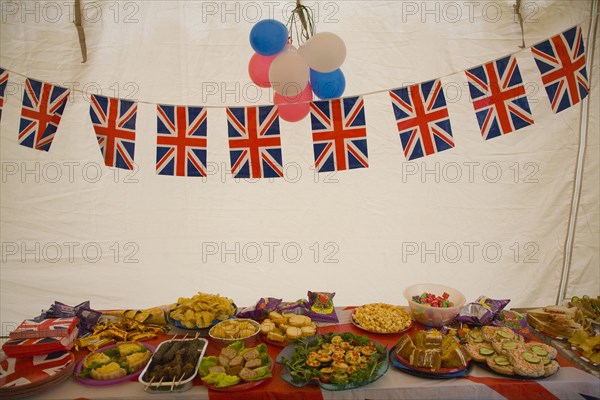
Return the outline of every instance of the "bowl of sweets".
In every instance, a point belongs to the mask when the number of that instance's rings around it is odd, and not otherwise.
[[[466,302],[465,296],[459,291],[455,289],[444,285],[436,284],[417,284],[407,287],[404,291],[403,295],[407,299],[413,319],[427,326],[437,327],[446,325],[452,322]]]

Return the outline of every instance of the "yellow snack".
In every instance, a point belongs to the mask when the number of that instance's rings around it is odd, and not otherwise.
[[[102,364],[106,364],[110,362],[111,361],[110,357],[103,353],[92,353],[85,357],[83,364],[83,367],[86,368],[93,364],[94,363]]]
[[[246,320],[228,319],[230,320],[223,321],[214,326],[210,331],[210,334],[214,337],[228,339],[243,339],[253,335],[258,332],[259,328],[254,324]]]
[[[403,307],[380,303],[367,304],[356,309],[353,315],[353,320],[359,325],[366,330],[379,333],[390,333],[402,331],[410,326],[411,320],[409,313]]]
[[[261,327],[261,333],[267,335],[267,338],[273,340],[280,342],[291,341],[296,340],[302,337],[308,337],[316,335],[316,326],[312,321],[310,317],[303,315],[298,315],[289,313],[283,314],[274,311],[269,313],[269,317],[262,322]],[[273,336],[277,339],[272,339]]]
[[[171,311],[169,315],[172,320],[179,321],[185,328],[207,328],[216,320],[226,320],[235,314],[236,310],[233,304],[232,300],[217,295],[205,294],[199,292],[191,298],[179,298],[177,306]]]
[[[151,358],[152,352],[148,351],[140,352],[131,354],[126,356],[126,358],[130,371],[136,371],[142,369]]]
[[[93,379],[100,380],[108,380],[120,378],[126,375],[128,373],[122,368],[121,368],[119,364],[115,362],[112,362],[108,364],[98,368],[92,370],[90,374]]]
[[[117,344],[117,348],[122,356],[126,356],[131,354],[137,352],[145,350],[144,346],[138,343],[132,342],[125,342]]]

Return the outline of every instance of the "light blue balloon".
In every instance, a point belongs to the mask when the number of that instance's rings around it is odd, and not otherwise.
[[[262,20],[255,24],[250,33],[250,43],[255,52],[264,56],[271,56],[276,54],[283,50],[288,40],[288,34],[286,26],[280,22],[272,19],[268,19],[266,20]]]
[[[339,68],[331,72],[323,73],[310,69],[310,81],[313,92],[319,99],[325,100],[337,98],[341,97],[344,92],[346,84],[345,77],[342,71]]]

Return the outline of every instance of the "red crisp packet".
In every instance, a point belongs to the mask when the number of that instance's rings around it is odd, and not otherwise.
[[[314,321],[337,323],[339,321],[334,308],[333,299],[335,292],[331,293],[327,292],[314,292],[308,291],[308,298],[307,311],[306,315],[310,317]]]

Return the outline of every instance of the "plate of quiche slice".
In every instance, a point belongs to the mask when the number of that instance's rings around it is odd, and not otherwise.
[[[74,376],[77,381],[84,384],[94,386],[105,386],[120,383],[137,378],[150,359],[155,349],[152,345],[132,341],[130,342],[122,342],[112,345],[107,346],[89,354],[76,365],[74,372]]]
[[[433,378],[453,378],[465,375],[470,363],[471,358],[464,347],[451,335],[442,333],[435,329],[417,331],[413,334],[404,334],[393,349],[393,356],[390,356],[393,366],[409,374]]]
[[[520,335],[508,328],[504,327],[485,326],[480,329],[471,330],[467,336],[467,343],[465,347],[473,361],[500,375],[516,378],[527,379],[545,378],[556,373],[561,368],[556,360],[557,352],[553,347],[539,342],[528,342]]]

